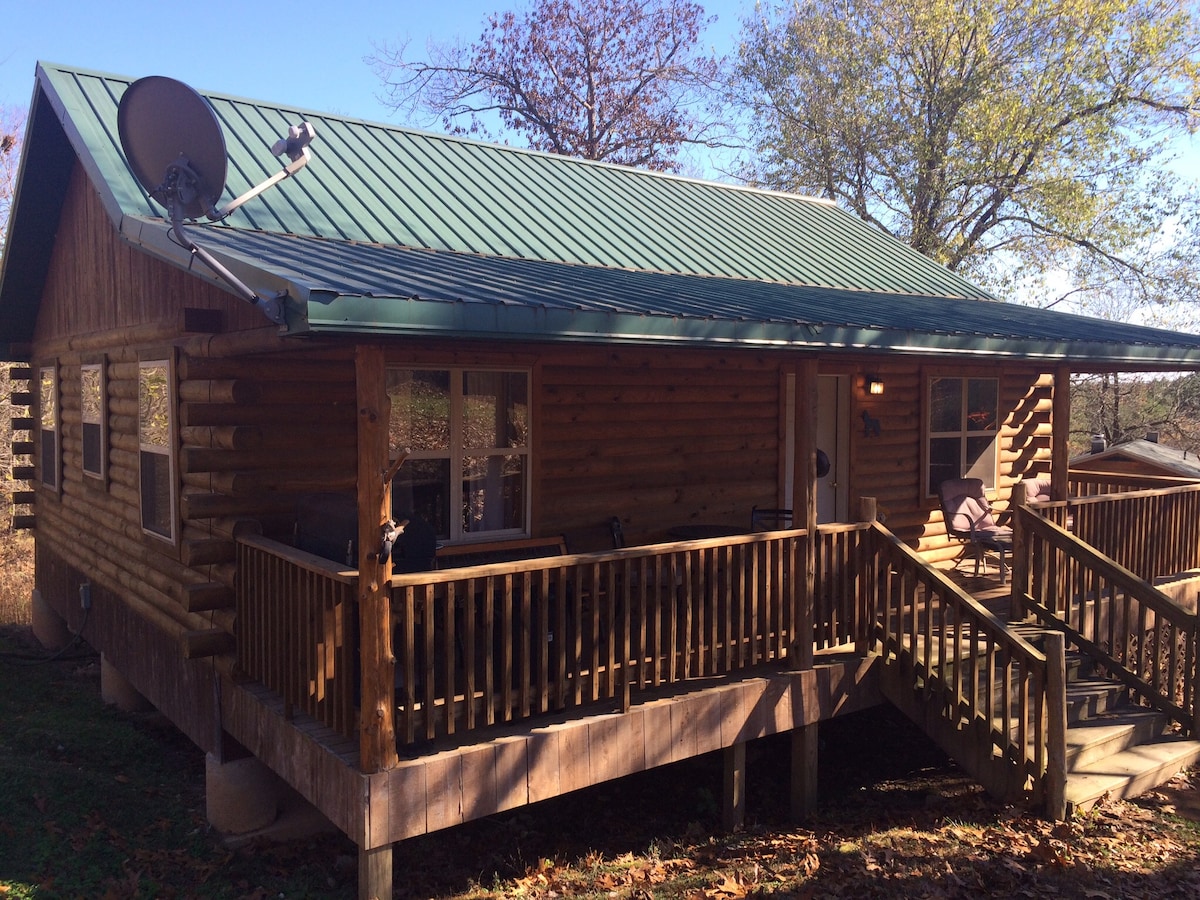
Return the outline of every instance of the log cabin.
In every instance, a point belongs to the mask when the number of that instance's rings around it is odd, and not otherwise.
[[[174,226],[124,154],[118,115],[131,78],[40,63],[0,274],[0,343],[15,380],[16,522],[36,534],[35,618],[81,635],[102,654],[104,678],[155,705],[208,755],[210,817],[228,830],[252,830],[272,815],[262,772],[281,777],[359,845],[359,896],[390,896],[394,842],[704,752],[725,754],[725,822],[738,822],[746,741],[783,731],[793,735],[792,803],[800,813],[816,802],[816,732],[821,720],[888,700],[902,707],[988,787],[1063,808],[1062,634],[1072,651],[1103,651],[1130,691],[1190,733],[1196,729],[1195,617],[1176,620],[1134,565],[1181,573],[1197,567],[1197,536],[1178,512],[1197,495],[1186,486],[1155,490],[1122,522],[1177,522],[1155,560],[1121,559],[1122,538],[1101,558],[1084,539],[1113,521],[1071,501],[1066,438],[1071,373],[1200,369],[1200,337],[1008,304],[823,200],[558,157],[214,94],[202,95],[223,133],[229,168],[222,200],[239,196],[279,171],[269,148],[292,125],[312,123],[311,163],[223,218]],[[989,498],[1013,515],[1012,605],[1058,630],[1035,647],[944,575],[964,548],[946,535],[936,487],[961,475],[982,478]],[[1190,649],[1180,679],[1164,686],[1101,640],[1097,628],[1116,626],[1116,595],[1127,612],[1135,601]],[[1002,700],[981,690],[946,642],[1003,665]],[[1069,588],[1079,566],[1116,586],[1098,604]],[[1016,488],[1027,478],[1050,479],[1055,500],[1028,506]],[[234,780],[242,809],[213,809]],[[236,287],[279,301],[273,317]],[[753,527],[761,510],[783,510],[769,526]]]

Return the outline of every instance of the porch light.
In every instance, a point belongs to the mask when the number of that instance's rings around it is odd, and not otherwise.
[[[884,382],[877,376],[868,376],[867,383],[867,393],[871,395],[882,395],[884,392]]]

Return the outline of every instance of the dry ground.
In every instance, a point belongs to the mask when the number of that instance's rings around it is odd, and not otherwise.
[[[1113,898],[1200,898],[1200,793],[1187,776],[1136,802],[1108,802],[1070,823],[1054,825],[1022,810],[994,803],[897,714],[883,709],[822,725],[822,807],[811,820],[793,825],[785,815],[787,742],[770,739],[753,744],[749,760],[751,820],[735,835],[719,835],[714,795],[721,780],[720,760],[713,758],[667,768],[404,845],[397,850],[398,897],[677,897],[713,900],[748,897],[883,897],[906,898],[1040,897]]]

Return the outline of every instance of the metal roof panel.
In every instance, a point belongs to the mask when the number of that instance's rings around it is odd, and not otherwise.
[[[290,125],[307,118],[317,128],[312,160],[301,178],[290,179],[233,213],[235,224],[305,236],[631,269],[731,277],[850,289],[921,292],[934,296],[986,298],[989,294],[834,206],[815,199],[574,159],[349,119],[216,94],[205,94],[226,133],[230,178],[222,205],[279,169],[268,149]],[[38,78],[69,112],[84,148],[125,213],[139,215],[154,209],[125,166],[115,128],[116,104],[133,79],[41,64]]]

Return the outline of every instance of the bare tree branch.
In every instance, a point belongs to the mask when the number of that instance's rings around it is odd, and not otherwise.
[[[537,0],[523,13],[506,12],[489,16],[479,40],[467,46],[430,45],[427,59],[415,59],[404,44],[397,49],[379,48],[371,61],[384,84],[386,101],[403,114],[436,116],[453,132],[491,138],[494,132],[509,131],[523,137],[531,148],[624,164],[676,171],[680,152],[687,146],[727,147],[732,139],[722,128],[718,88],[723,61],[698,51],[700,35],[710,22],[699,5],[688,0]]]

